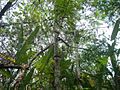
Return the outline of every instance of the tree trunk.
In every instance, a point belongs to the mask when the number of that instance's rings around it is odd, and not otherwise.
[[[61,90],[60,87],[60,57],[58,51],[58,44],[59,38],[58,40],[59,32],[57,31],[55,31],[54,44],[54,59],[55,63],[54,68],[54,89],[57,90]]]

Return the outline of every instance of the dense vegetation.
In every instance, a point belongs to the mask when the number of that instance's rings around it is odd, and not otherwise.
[[[120,18],[120,0],[1,0],[0,3],[1,5],[0,10],[0,90],[120,90],[120,60],[119,56],[120,52],[119,42]],[[103,27],[106,22],[108,27],[103,28],[101,24]],[[102,27],[103,33],[101,34],[99,33],[101,29]],[[106,36],[107,33],[112,35]],[[112,34],[111,32],[112,27]]]

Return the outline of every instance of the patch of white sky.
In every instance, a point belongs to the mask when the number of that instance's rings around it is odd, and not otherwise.
[[[105,21],[98,19],[94,18],[93,13],[93,11],[88,10],[85,12],[85,16],[93,16],[92,19],[93,20],[97,22],[98,23],[100,23],[94,26],[95,27],[91,26],[89,19],[84,18],[86,19],[83,18],[79,21],[78,21],[76,25],[77,25],[77,28],[81,28],[81,24],[82,26],[86,26],[86,28],[89,28],[94,30],[95,29],[96,30],[96,34],[97,38],[102,39],[103,38],[102,34],[103,35],[108,38],[109,38],[112,32],[113,28],[114,27],[110,26],[110,24]],[[80,13],[81,13],[81,12],[80,11]],[[83,13],[83,15],[84,15],[84,14]]]
[[[113,29],[114,26],[113,25],[112,26],[110,22],[109,24],[107,19],[105,20],[95,19],[97,18],[92,17],[93,20],[99,23],[99,24],[96,25],[93,30],[95,29],[96,31],[96,37],[100,40],[106,39],[104,40],[106,40],[108,44],[112,45],[113,41],[111,41],[111,36]],[[88,20],[83,18],[82,19],[78,21],[76,25],[77,26],[77,30],[78,29],[85,27],[85,25],[87,29],[93,28],[93,26],[90,26],[89,19]],[[108,59],[108,64],[107,62],[108,67],[107,65],[108,69],[113,73],[114,76],[114,72],[112,70],[112,66],[111,61],[109,56]],[[93,11],[88,10],[85,12],[85,16],[93,16]],[[118,45],[116,45],[116,48],[120,48],[120,43],[119,45],[120,42],[118,42]],[[119,63],[119,59],[120,57],[116,57],[116,60],[118,60],[118,65]],[[120,33],[118,33],[118,37],[120,34]],[[82,25],[83,27],[81,27]],[[109,76],[108,78],[110,78]]]

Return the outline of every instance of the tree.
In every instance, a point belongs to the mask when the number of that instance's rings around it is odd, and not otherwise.
[[[4,14],[0,13],[0,15],[2,18],[2,22],[0,24],[1,28],[0,29],[0,42],[1,40],[0,47],[1,51],[0,60],[3,60],[0,63],[1,70],[0,77],[1,79],[0,84],[2,89],[9,90],[7,89],[28,90],[33,89],[35,90],[40,89],[47,90],[82,90],[86,89],[93,90],[103,90],[101,89],[112,90],[119,89],[119,65],[117,60],[119,55],[119,49],[116,48],[117,36],[119,29],[119,19],[115,22],[119,13],[119,4],[118,6],[119,1],[116,2],[111,0],[110,1],[106,0],[101,0],[103,1],[97,0],[92,2],[85,0],[53,0],[55,1],[49,0],[31,0],[29,1],[21,1],[15,5],[17,11],[12,7],[12,11],[11,9],[8,17],[7,12],[8,9],[4,10],[2,8],[1,12],[4,11]],[[106,21],[112,23],[106,18],[111,18],[114,22],[111,24],[115,24],[111,38],[111,42],[114,41],[111,46],[106,39],[99,40],[95,33],[99,26],[98,20]],[[112,10],[113,5],[116,10]],[[107,64],[111,61],[111,65]],[[87,11],[91,12],[89,15]],[[105,4],[109,5],[108,8]],[[3,17],[3,15],[7,17]]]

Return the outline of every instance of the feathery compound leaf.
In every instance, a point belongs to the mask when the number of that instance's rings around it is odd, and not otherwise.
[[[36,28],[30,35],[24,43],[20,50],[17,52],[16,57],[16,63],[18,63],[18,64],[26,62],[28,58],[26,54],[26,52],[30,47],[30,46],[34,40],[34,39],[36,36],[39,30],[39,26],[36,27]]]
[[[120,18],[116,21],[111,37],[111,40],[115,40],[116,37],[119,30]]]

